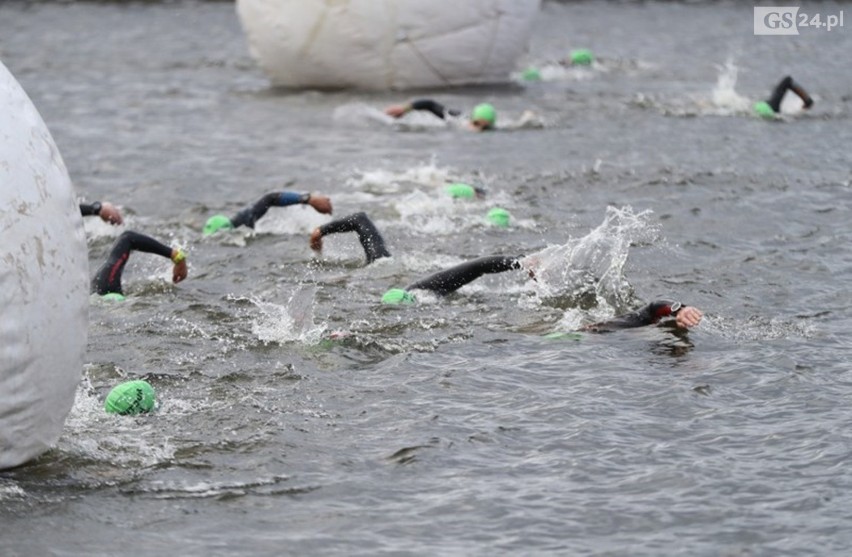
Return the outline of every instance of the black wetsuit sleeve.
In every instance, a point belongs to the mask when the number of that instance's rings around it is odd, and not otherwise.
[[[659,300],[650,303],[642,308],[626,314],[618,316],[610,320],[590,325],[583,329],[594,332],[604,332],[622,329],[641,327],[658,323],[662,318],[675,315],[683,306],[679,302],[675,302],[668,300]]]
[[[99,215],[102,206],[100,202],[95,202],[90,204],[82,203],[79,204],[82,216],[95,216]]]
[[[442,104],[430,99],[421,99],[413,101],[410,105],[412,110],[421,110],[430,112],[439,118],[444,119],[449,112]]]
[[[254,228],[256,222],[266,214],[270,207],[280,207],[303,203],[306,203],[309,198],[309,194],[302,194],[286,191],[284,192],[275,192],[266,194],[253,205],[239,212],[231,219],[232,225],[236,228],[240,226],[246,226],[250,228]]]
[[[780,81],[773,91],[770,97],[766,102],[771,107],[774,112],[779,113],[782,100],[787,91],[790,90],[800,97],[806,109],[813,105],[813,100],[807,92],[797,83],[793,80],[791,76],[787,76]]]
[[[406,290],[422,289],[432,291],[440,295],[446,295],[473,281],[485,274],[498,273],[521,268],[519,257],[511,256],[485,256],[434,274],[409,285]]]
[[[92,281],[91,286],[91,291],[100,295],[111,293],[122,293],[121,280],[124,267],[132,251],[139,251],[156,254],[170,259],[173,249],[148,236],[132,231],[125,231],[116,240],[105,263],[101,266]]]
[[[385,246],[383,238],[374,224],[364,212],[359,212],[331,222],[330,222],[318,228],[323,236],[330,234],[350,232],[352,231],[356,232],[365,254],[368,264],[380,258],[392,256]]]

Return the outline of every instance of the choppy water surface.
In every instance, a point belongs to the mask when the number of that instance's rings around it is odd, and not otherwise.
[[[168,261],[134,254],[125,273],[126,303],[92,301],[87,366],[65,433],[56,448],[28,466],[0,473],[0,543],[4,554],[295,554],[840,555],[852,546],[849,397],[852,257],[850,124],[852,28],[787,37],[753,37],[751,4],[546,3],[526,63],[543,64],[543,81],[501,88],[424,93],[466,110],[484,98],[496,104],[507,125],[531,109],[540,125],[479,135],[418,118],[389,124],[378,110],[408,95],[272,91],[251,59],[232,4],[26,4],[0,3],[0,57],[27,90],[53,132],[81,197],[114,201],[125,209],[127,226],[189,250],[190,279],[171,286]],[[231,214],[268,192],[286,188],[331,194],[337,216],[365,209],[382,230],[394,257],[366,268],[355,237],[328,237],[321,257],[308,249],[308,231],[328,219],[302,207],[271,210],[252,235],[242,230],[201,240],[201,225],[213,213]],[[449,265],[490,253],[534,254],[541,271],[537,283],[520,273],[484,278],[444,300],[426,299],[414,307],[382,307],[381,293]],[[705,322],[687,335],[659,327],[551,341],[544,337],[666,295],[705,309]],[[742,111],[788,73],[804,84],[817,100],[812,113],[778,122],[759,121]],[[102,397],[120,380],[145,376],[159,392],[159,412],[139,419],[107,416]],[[484,202],[454,202],[441,192],[447,180],[465,180],[488,188]],[[96,269],[119,230],[89,220],[91,264]],[[594,69],[566,70],[547,63],[582,45],[602,57]],[[514,219],[510,230],[488,227],[484,215],[491,206],[507,207]],[[822,3],[802,8],[833,13],[850,5]]]

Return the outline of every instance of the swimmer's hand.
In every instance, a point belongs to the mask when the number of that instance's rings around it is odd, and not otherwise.
[[[312,232],[310,236],[310,246],[312,250],[319,252],[322,250],[322,233],[320,228],[315,228]]]
[[[388,107],[383,111],[388,115],[395,118],[400,118],[412,109],[410,104],[405,104],[403,105],[393,105]]]
[[[317,194],[310,194],[310,196],[307,203],[312,207],[318,212],[322,214],[332,214],[332,206],[330,198],[326,196]]]
[[[182,281],[187,278],[188,274],[188,270],[186,260],[180,262],[175,264],[173,268],[173,282],[176,284]]]
[[[124,222],[122,216],[119,210],[112,204],[108,202],[103,202],[99,213],[98,214],[103,221],[109,224],[116,225],[120,225]]]
[[[678,326],[685,328],[693,327],[699,324],[703,316],[702,312],[696,308],[691,306],[685,306],[676,314],[676,322]]]

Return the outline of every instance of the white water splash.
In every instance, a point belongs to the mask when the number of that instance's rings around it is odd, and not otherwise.
[[[524,267],[534,272],[537,279],[532,284],[539,298],[574,297],[586,297],[593,294],[597,306],[626,306],[632,295],[632,290],[623,273],[631,245],[639,243],[654,243],[659,237],[658,226],[650,223],[651,210],[634,213],[631,207],[616,208],[608,206],[604,221],[585,236],[575,239],[570,239],[562,245],[550,246],[525,258],[523,262]]]
[[[712,92],[712,102],[717,114],[727,115],[740,113],[749,112],[752,102],[751,100],[739,94],[735,89],[737,81],[738,68],[730,57],[723,66],[718,66],[719,74],[717,78],[717,82]]]
[[[294,292],[285,306],[252,298],[249,300],[260,310],[260,314],[255,318],[252,324],[252,333],[260,340],[266,343],[300,342],[311,345],[317,344],[321,340],[326,329],[325,324],[318,325],[314,323],[315,288],[304,288]]]
[[[380,169],[361,172],[359,176],[347,180],[346,185],[351,188],[378,193],[397,193],[407,185],[417,185],[437,188],[442,187],[446,184],[459,179],[456,172],[449,168],[439,167],[433,158],[430,162],[408,168],[402,171]]]

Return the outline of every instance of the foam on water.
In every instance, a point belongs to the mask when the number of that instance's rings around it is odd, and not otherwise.
[[[285,304],[278,304],[261,300],[253,297],[248,299],[261,311],[254,319],[252,323],[252,333],[260,340],[266,343],[298,342],[310,345],[317,344],[322,338],[326,330],[326,324],[314,324],[314,306],[315,288],[306,287],[295,291]]]
[[[621,309],[629,306],[632,299],[632,289],[624,274],[624,269],[631,246],[637,243],[653,243],[659,238],[659,227],[649,222],[652,212],[648,210],[636,213],[631,207],[618,208],[610,206],[602,223],[585,236],[578,238],[570,238],[563,244],[548,247],[525,258],[522,263],[524,267],[535,273],[534,290],[540,299],[555,298],[567,298],[575,302],[592,295],[593,300],[586,301],[583,305],[602,306]]]

